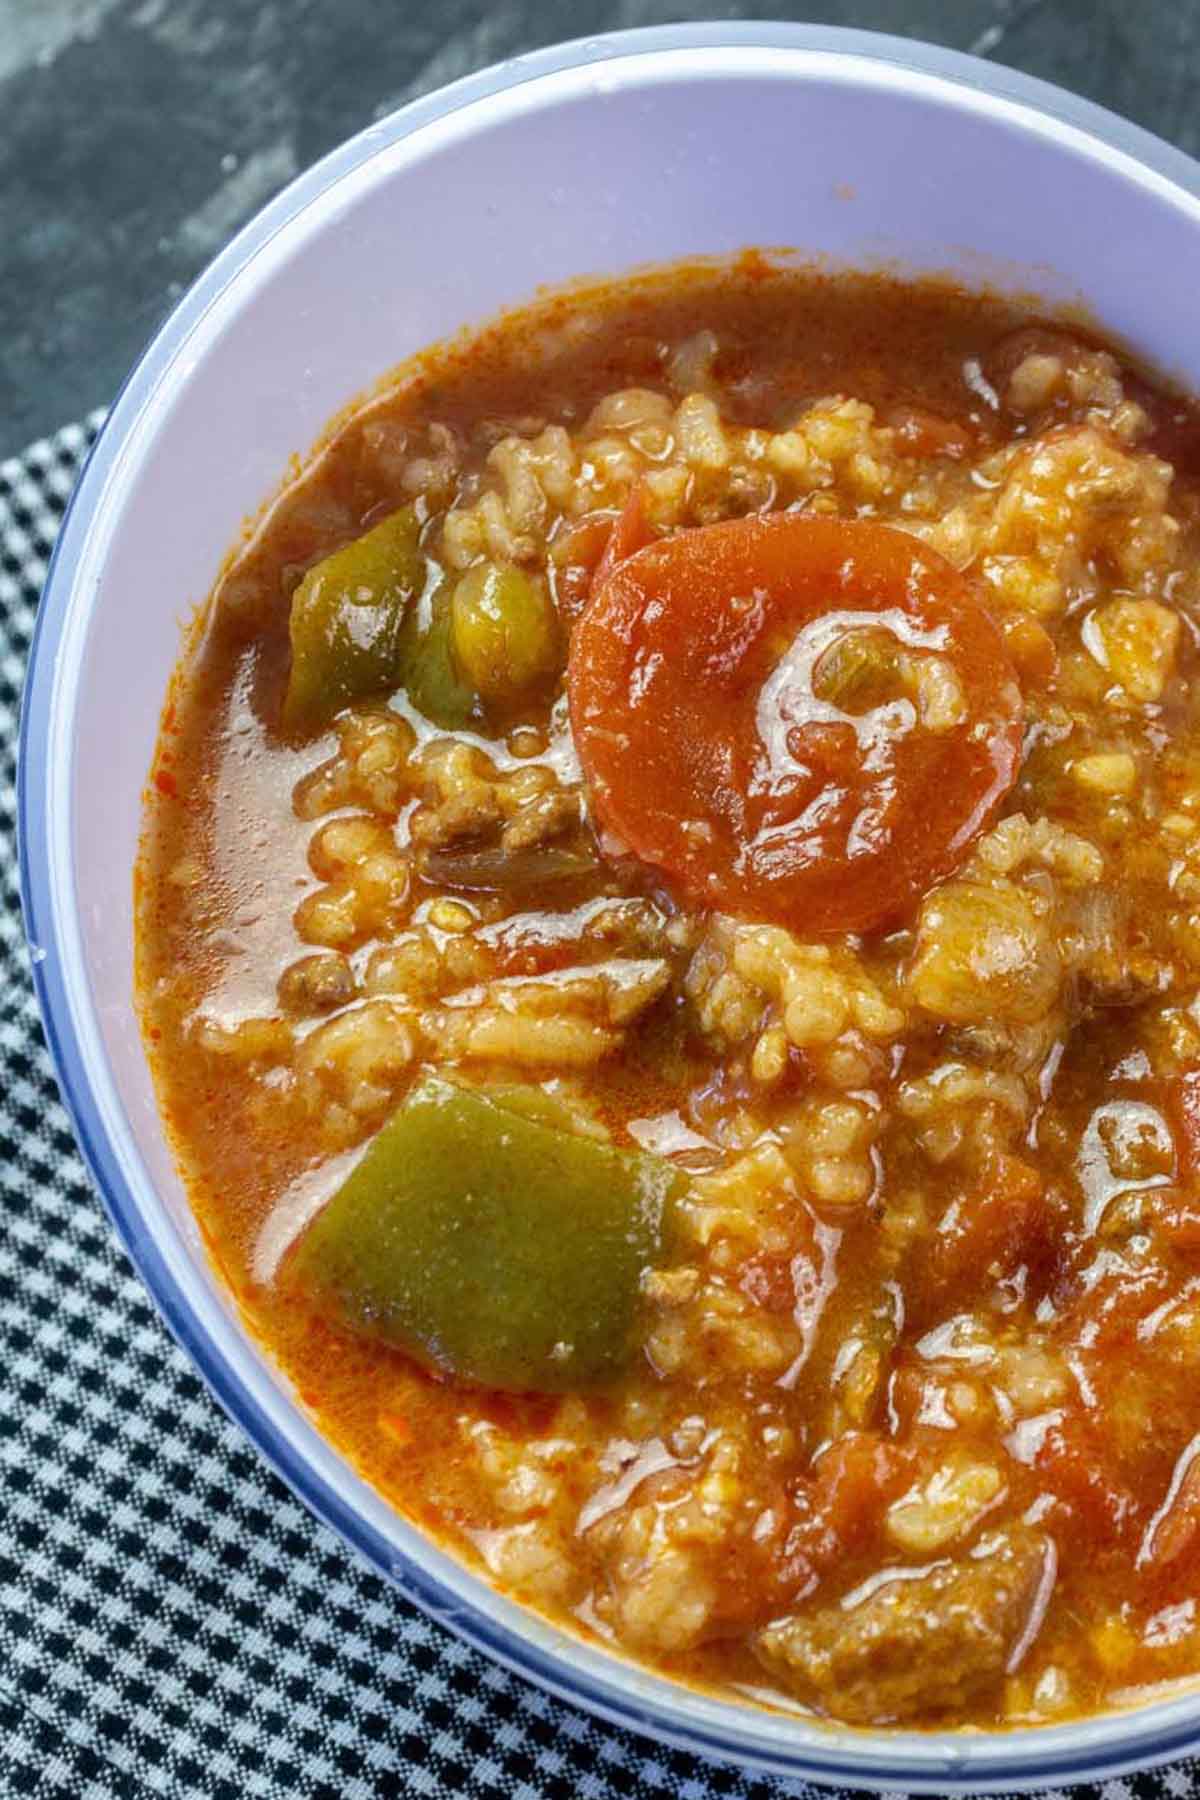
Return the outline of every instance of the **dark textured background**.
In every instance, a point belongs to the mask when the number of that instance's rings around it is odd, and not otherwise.
[[[0,0],[0,456],[110,398],[137,352],[184,287],[237,227],[296,172],[350,133],[412,96],[502,57],[571,36],[688,18],[775,17],[856,25],[939,41],[1053,79],[1126,114],[1195,153],[1200,143],[1200,4],[1195,0],[858,0],[802,6],[674,4],[661,0],[253,0]]]
[[[52,536],[87,438],[77,430],[0,473],[0,1397],[0,1796],[96,1800],[368,1799],[519,1800],[549,1792],[570,1800],[769,1799],[767,1786],[599,1727],[502,1674],[418,1614],[305,1517],[169,1345],[82,1176],[36,1032],[15,892],[11,784],[16,688]],[[179,293],[232,232],[301,166],[402,100],[500,57],[568,36],[689,17],[763,16],[765,0],[739,7],[632,0],[110,0],[0,0],[0,457],[110,399],[135,354]],[[874,27],[974,50],[1073,87],[1196,151],[1200,137],[1200,0],[866,0],[777,10],[777,15]],[[1200,1793],[1195,1765],[1087,1791],[1087,1800],[1138,1800]]]

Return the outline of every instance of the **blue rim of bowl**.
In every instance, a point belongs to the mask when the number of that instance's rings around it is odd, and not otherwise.
[[[183,297],[127,377],[93,446],[64,516],[38,611],[24,692],[18,753],[17,816],[22,907],[28,942],[44,949],[31,968],[50,1052],[81,1151],[124,1246],[172,1332],[222,1407],[308,1508],[423,1609],[488,1655],[541,1688],[612,1723],[696,1753],[786,1776],[885,1789],[973,1793],[1097,1779],[1181,1756],[1200,1747],[1200,1694],[1058,1727],[998,1734],[828,1734],[796,1718],[796,1749],[756,1733],[755,1722],[781,1724],[781,1715],[733,1706],[711,1727],[672,1708],[672,1683],[650,1704],[622,1691],[620,1659],[610,1679],[574,1666],[568,1650],[546,1651],[460,1595],[377,1531],[279,1432],[234,1367],[200,1324],[192,1301],[143,1222],[141,1205],[95,1096],[60,954],[74,901],[58,893],[52,848],[56,827],[50,783],[55,682],[85,543],[98,502],[141,413],[184,342],[208,310],[277,233],[312,202],[381,150],[462,109],[545,76],[630,56],[697,50],[778,50],[888,65],[1008,102],[1027,115],[1067,125],[1194,198],[1200,196],[1200,164],[1141,128],[1038,79],[940,47],[865,31],[774,23],[658,26],[573,41],[510,59],[412,102],[335,149],[294,181],[238,233]]]

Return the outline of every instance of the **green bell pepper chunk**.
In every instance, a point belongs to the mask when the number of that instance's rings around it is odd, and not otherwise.
[[[463,680],[454,652],[452,615],[453,589],[444,581],[417,607],[412,609],[403,627],[401,651],[405,683],[410,701],[429,720],[445,730],[466,727],[476,710],[477,691]]]
[[[558,674],[562,663],[558,619],[544,583],[514,567],[485,562],[474,565],[457,581],[452,600],[453,647],[458,664],[488,707],[512,709]]]
[[[403,644],[405,623],[426,582],[426,565],[418,544],[419,524],[412,506],[391,514],[368,532],[306,571],[293,597],[290,618],[292,664],[283,707],[283,728],[294,735],[322,730],[345,705],[393,690],[403,679]]]
[[[673,1201],[686,1182],[664,1159],[579,1136],[555,1125],[552,1101],[505,1090],[479,1091],[430,1075],[421,1080],[369,1146],[352,1173],[308,1228],[293,1253],[294,1278],[326,1301],[344,1322],[459,1378],[514,1392],[560,1392],[596,1385],[617,1376],[636,1351],[641,1276],[662,1257]]]

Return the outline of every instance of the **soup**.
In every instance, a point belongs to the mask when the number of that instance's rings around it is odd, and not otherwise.
[[[1090,333],[942,283],[780,269],[751,253],[730,267],[686,267],[549,299],[417,361],[340,421],[234,554],[195,629],[162,718],[138,872],[138,998],[162,1108],[208,1245],[245,1316],[328,1439],[399,1509],[523,1602],[679,1679],[861,1725],[1027,1725],[1095,1711],[1200,1671],[1200,705],[1196,677],[1198,414]]]

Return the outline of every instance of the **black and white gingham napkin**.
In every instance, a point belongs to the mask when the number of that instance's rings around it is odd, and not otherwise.
[[[124,1256],[78,1157],[54,1081],[30,985],[20,914],[14,838],[14,753],[20,691],[36,606],[62,509],[101,418],[96,415],[0,465],[0,1340],[0,1795],[110,1800],[160,1795],[218,1800],[418,1796],[425,1800],[674,1800],[818,1798],[806,1784],[753,1779],[601,1725],[503,1672],[414,1609],[307,1514],[220,1411],[164,1328]],[[1081,1800],[1184,1800],[1200,1791],[1200,1765],[1075,1790]]]

